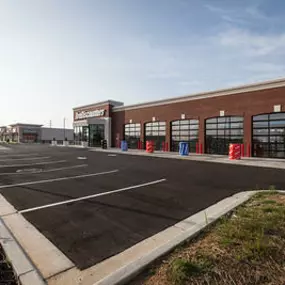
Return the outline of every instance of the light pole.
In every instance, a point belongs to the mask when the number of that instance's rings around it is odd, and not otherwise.
[[[63,126],[64,136],[63,141],[65,141],[65,123],[66,119],[64,116],[63,122]]]

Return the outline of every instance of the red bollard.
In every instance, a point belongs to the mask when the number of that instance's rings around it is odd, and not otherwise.
[[[196,154],[199,154],[199,143],[196,143]]]
[[[165,142],[163,140],[162,145],[162,151],[165,152]]]
[[[244,149],[244,144],[241,144],[241,157],[244,157],[245,156]]]
[[[169,151],[168,142],[166,142],[166,152],[168,152]]]
[[[200,154],[203,154],[203,144],[200,144]]]

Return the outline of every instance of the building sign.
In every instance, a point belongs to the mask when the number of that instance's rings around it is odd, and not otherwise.
[[[24,129],[23,132],[23,134],[35,134],[38,132],[36,130],[28,129]]]
[[[75,120],[86,119],[86,118],[95,117],[100,117],[105,115],[105,111],[107,110],[104,109],[98,109],[100,110],[88,111],[84,111],[76,112],[75,115]]]

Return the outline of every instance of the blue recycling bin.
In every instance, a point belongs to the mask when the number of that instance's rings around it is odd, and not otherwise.
[[[126,141],[121,141],[121,150],[124,151],[128,151],[128,145]]]
[[[182,156],[188,156],[189,154],[189,146],[187,142],[180,142],[179,145],[179,154]]]

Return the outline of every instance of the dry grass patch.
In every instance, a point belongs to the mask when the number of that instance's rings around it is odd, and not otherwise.
[[[142,284],[151,285],[168,285],[172,284],[177,285],[193,284],[194,285],[259,285],[263,284],[278,285],[285,285],[285,196],[273,191],[257,194],[244,205],[238,208],[231,216],[224,218],[200,237],[185,244],[177,249],[151,268],[147,273],[139,277],[130,284],[135,285]]]

